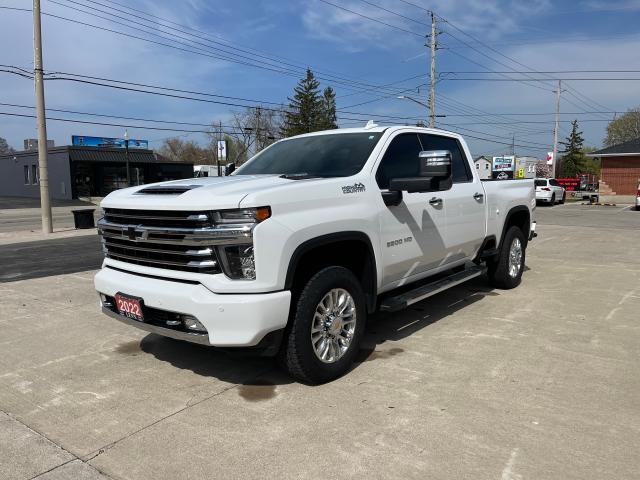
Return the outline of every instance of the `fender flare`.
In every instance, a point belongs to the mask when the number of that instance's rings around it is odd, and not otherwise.
[[[510,221],[514,214],[524,211],[527,213],[528,221],[527,228],[527,232],[524,232],[525,239],[527,239],[529,234],[531,218],[531,213],[528,207],[524,205],[520,205],[511,208],[507,214],[503,226],[498,249],[501,250],[503,245],[503,241],[508,227],[510,223]]]
[[[377,300],[377,281],[376,258],[370,237],[366,233],[359,231],[347,231],[327,234],[312,238],[304,242],[297,247],[290,258],[285,279],[285,289],[292,290],[294,277],[300,261],[305,254],[314,249],[320,247],[343,241],[355,241],[363,243],[367,249],[367,265],[365,265],[365,275],[362,279],[362,285],[367,301],[367,310],[371,313],[375,311]]]

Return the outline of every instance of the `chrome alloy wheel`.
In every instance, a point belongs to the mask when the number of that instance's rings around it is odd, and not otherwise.
[[[514,238],[511,244],[509,252],[509,256],[508,271],[510,277],[515,278],[517,277],[522,267],[522,253],[523,255],[522,244],[518,238]]]
[[[354,300],[349,292],[341,288],[334,288],[324,295],[315,310],[311,328],[311,340],[314,351],[319,360],[325,363],[333,363],[339,360],[347,351],[355,334],[356,324],[356,309]]]

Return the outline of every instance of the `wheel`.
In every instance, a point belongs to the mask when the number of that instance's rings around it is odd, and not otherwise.
[[[556,196],[555,198],[555,193],[553,193],[551,198],[550,203],[551,206],[555,205],[556,201],[555,203]]]
[[[563,204],[564,204],[566,199],[566,192],[564,192],[562,196],[562,198],[560,202],[558,203]]]
[[[285,334],[279,357],[280,363],[289,374],[296,379],[309,384],[325,383],[342,375],[349,369],[358,351],[365,325],[367,312],[365,297],[359,282],[350,270],[342,267],[333,266],[322,269],[309,280],[300,293],[291,316],[290,324]]]
[[[525,262],[525,255],[526,245],[523,231],[517,227],[513,226],[507,230],[504,238],[500,252],[496,259],[488,262],[488,274],[490,282],[493,286],[503,289],[510,289],[514,288],[520,284]]]

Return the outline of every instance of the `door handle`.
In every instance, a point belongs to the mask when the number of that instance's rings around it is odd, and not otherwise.
[[[441,205],[443,202],[442,198],[438,198],[434,197],[429,200],[429,204],[434,206]]]
[[[476,192],[473,196],[473,197],[476,201],[480,201],[484,196],[484,194]]]

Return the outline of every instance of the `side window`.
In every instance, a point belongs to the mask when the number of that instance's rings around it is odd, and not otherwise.
[[[472,181],[473,177],[467,160],[463,153],[458,141],[453,138],[439,136],[427,134],[419,134],[424,150],[449,150],[452,155],[452,165],[453,183],[462,183]]]
[[[551,179],[550,181],[549,179],[549,184],[552,186],[557,186],[555,187],[559,186],[559,184],[555,179]]]
[[[419,154],[422,149],[417,133],[405,133],[397,136],[393,139],[386,151],[376,174],[376,181],[381,189],[389,189],[389,180],[393,178],[412,177],[418,176],[419,172]]]

